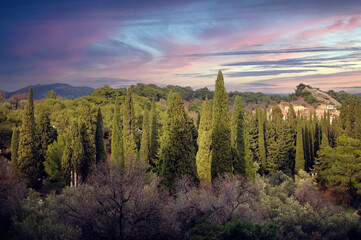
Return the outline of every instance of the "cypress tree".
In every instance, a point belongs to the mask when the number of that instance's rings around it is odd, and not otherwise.
[[[87,128],[84,122],[80,122],[78,126],[77,136],[76,137],[74,142],[73,143],[73,160],[72,158],[74,169],[74,173],[76,173],[75,178],[75,184],[76,186],[80,179],[83,183],[86,180],[89,173],[90,168],[93,161],[89,160],[89,152],[87,148],[87,147],[89,143],[89,139],[87,133]]]
[[[258,126],[258,137],[259,153],[261,168],[260,166],[260,171],[261,175],[264,175],[266,172],[267,167],[266,165],[267,159],[266,161],[266,156],[265,137],[265,125],[264,116],[259,108],[257,112]]]
[[[28,186],[35,188],[39,188],[41,184],[37,177],[38,175],[38,166],[36,148],[35,124],[34,111],[33,95],[33,91],[32,87],[29,87],[28,102],[25,107],[23,114],[22,121],[22,125],[20,131],[19,139],[18,162],[19,172],[28,183]]]
[[[296,149],[295,166],[295,170],[294,172],[296,173],[300,170],[305,170],[305,162],[304,155],[303,140],[303,136],[302,132],[303,130],[302,125],[300,120],[298,121],[297,134]]]
[[[133,98],[131,88],[128,88],[124,104],[124,108],[123,129],[123,138],[124,152],[125,166],[128,166],[133,159],[137,157],[137,146],[135,140],[135,134],[136,122],[134,108]]]
[[[17,170],[18,166],[18,159],[19,141],[19,130],[18,128],[14,128],[13,130],[11,142],[11,160],[13,163],[13,165]]]
[[[169,96],[168,103],[168,107],[165,118],[164,127],[164,133],[161,148],[160,160],[161,168],[161,173],[164,177],[163,181],[164,185],[173,190],[173,184],[175,179],[183,176],[184,175],[188,175],[193,178],[197,179],[195,152],[194,146],[192,142],[192,137],[184,108],[183,102],[180,95],[177,93],[173,93]]]
[[[159,141],[159,134],[157,118],[156,103],[154,99],[153,100],[151,104],[151,108],[149,118],[149,135],[150,133],[149,140],[149,161],[151,166],[154,170],[157,169],[159,157],[158,156],[159,146],[160,148]]]
[[[65,181],[66,185],[73,185],[74,172],[73,161],[73,148],[78,129],[76,121],[73,121],[66,135],[66,142],[61,161],[61,166],[63,174],[63,177]]]
[[[236,96],[234,104],[234,108],[232,122],[232,145],[235,150],[235,154],[233,162],[234,166],[234,173],[246,174],[245,173],[245,132],[244,113],[244,109],[241,97],[240,96]]]
[[[222,175],[225,173],[232,173],[232,162],[231,139],[231,128],[230,124],[231,120],[230,115],[228,104],[228,96],[226,90],[224,86],[224,81],[223,76],[221,71],[219,71],[216,82],[214,100],[213,106],[212,133],[212,156],[211,171],[212,179],[215,179],[218,175]]]
[[[103,125],[103,121],[102,116],[101,109],[100,107],[98,108],[96,124],[95,137],[96,155],[96,164],[106,161],[106,153],[103,136],[104,136]]]
[[[205,180],[211,183],[211,163],[212,159],[211,150],[211,145],[212,137],[211,139],[212,127],[212,106],[210,101],[206,97],[206,101],[202,104],[201,114],[198,132],[198,144],[199,148],[196,157],[197,168],[198,176],[200,180]]]
[[[139,153],[140,160],[144,162],[145,163],[149,164],[149,140],[150,136],[149,127],[149,113],[148,109],[145,109],[144,111],[142,128],[142,132],[141,145]]]
[[[111,159],[114,161],[119,161],[123,166],[124,164],[124,154],[122,130],[122,123],[120,113],[120,106],[118,97],[117,97],[115,105],[113,121],[112,130],[111,152]]]
[[[253,136],[250,134],[246,134],[245,137],[245,174],[248,180],[252,181],[256,180],[255,179],[254,158],[251,146],[251,139],[253,139]],[[245,130],[248,132],[249,132],[250,126],[251,121],[245,121],[246,126]]]
[[[43,108],[40,113],[39,120],[38,118],[36,129],[36,143],[38,162],[38,179],[44,179],[46,174],[45,170],[44,163],[46,159],[46,154],[49,143],[50,144],[55,140],[56,140],[57,135],[56,131],[50,124],[50,120],[48,112],[46,112]]]
[[[96,148],[94,135],[94,131],[92,121],[92,116],[90,106],[89,104],[84,104],[84,105],[81,110],[79,121],[79,125],[81,132],[80,132],[82,136],[84,143],[83,141],[84,147],[84,152],[85,158],[87,162],[86,164],[90,167],[92,164],[96,162]]]

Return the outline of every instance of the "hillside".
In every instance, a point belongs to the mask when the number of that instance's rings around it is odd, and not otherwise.
[[[76,98],[88,95],[91,95],[93,89],[89,87],[75,87],[68,84],[60,83],[54,83],[56,84],[39,85],[41,84],[35,85],[33,87],[34,95],[34,99],[38,99],[45,98],[50,90],[54,90],[58,96],[60,96],[68,98]],[[20,93],[28,93],[29,89],[29,86],[26,87],[12,92],[6,92],[6,98],[9,98],[14,95]]]
[[[309,91],[316,99],[324,102],[330,104],[332,104],[336,106],[341,106],[341,105],[337,100],[333,98],[329,95],[328,94],[317,89],[305,87],[304,90],[305,91]]]

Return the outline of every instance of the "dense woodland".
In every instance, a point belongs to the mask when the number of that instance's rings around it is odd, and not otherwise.
[[[113,89],[107,86],[94,90],[92,96],[69,100],[61,98],[52,90],[47,98],[34,102],[32,88],[29,89],[28,100],[19,101],[16,105],[2,99],[0,123],[2,134],[1,138],[0,183],[0,235],[10,239],[360,239],[361,233],[360,209],[361,205],[361,106],[359,98],[342,92],[328,91],[331,96],[342,102],[340,117],[332,120],[327,112],[319,119],[314,112],[308,119],[295,111],[290,103],[286,119],[276,104],[270,115],[261,107],[245,109],[245,105],[251,102],[263,107],[272,102],[289,101],[301,96],[311,103],[318,101],[308,94],[298,90],[288,96],[241,93],[226,93],[223,76],[219,71],[214,92],[206,88],[195,90],[174,86],[164,88],[141,84],[125,89]],[[198,98],[185,108],[183,101]]]

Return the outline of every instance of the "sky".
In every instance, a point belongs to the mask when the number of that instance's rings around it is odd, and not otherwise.
[[[0,89],[11,91],[33,84],[67,83],[76,86],[89,86],[95,88],[107,85],[115,88],[133,85],[140,83],[153,83],[161,86],[170,85],[190,86],[196,88],[206,87],[213,89],[218,70],[222,70],[227,91],[248,91],[270,93],[291,93],[300,82],[325,90],[345,90],[352,93],[361,93],[361,0],[355,0],[227,0],[219,1],[127,0],[102,1],[86,0],[34,0],[30,1],[4,0],[0,4]]]

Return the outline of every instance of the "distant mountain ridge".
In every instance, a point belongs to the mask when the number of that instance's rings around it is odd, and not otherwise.
[[[54,90],[56,94],[57,95],[62,97],[71,98],[76,98],[88,95],[91,95],[92,93],[93,88],[89,87],[75,87],[68,84],[62,83],[57,83],[53,84],[48,84],[44,85],[36,84],[38,85],[33,85],[34,99],[41,99],[46,97],[49,91]],[[6,92],[5,97],[9,98],[15,94],[22,93],[28,93],[30,85],[26,87],[12,92]]]

